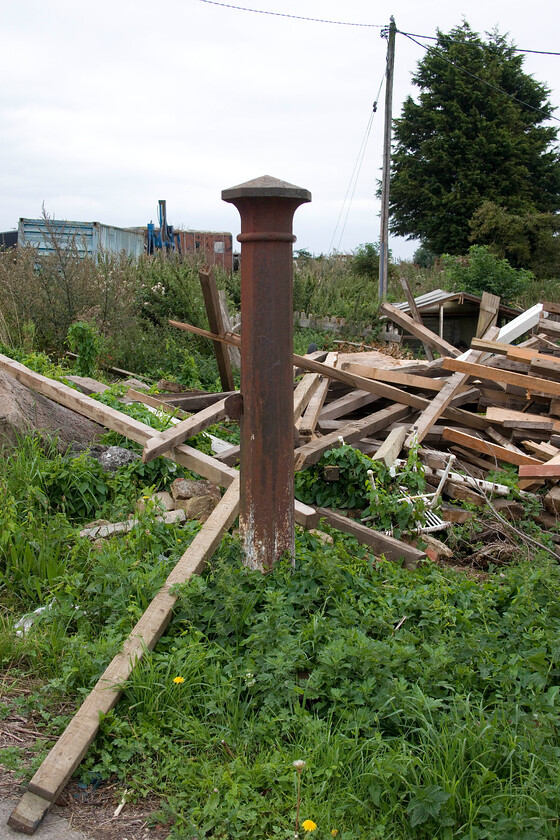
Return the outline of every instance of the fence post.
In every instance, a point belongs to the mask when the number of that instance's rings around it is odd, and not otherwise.
[[[269,176],[264,176],[221,192],[222,199],[236,206],[241,217],[241,296],[242,337],[241,346],[241,479],[240,526],[245,554],[245,563],[251,568],[268,571],[283,553],[294,556],[294,492],[293,343],[293,264],[292,245],[295,240],[292,231],[293,216],[298,206],[311,200],[311,194],[306,190]]]

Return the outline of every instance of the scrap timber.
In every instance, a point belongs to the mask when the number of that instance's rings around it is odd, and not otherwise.
[[[426,480],[435,487],[441,481],[445,500],[467,500],[482,510],[491,495],[505,496],[509,488],[488,479],[488,473],[503,464],[519,468],[519,489],[532,489],[551,484],[549,508],[560,514],[560,509],[560,439],[560,347],[550,340],[560,338],[560,325],[553,304],[537,305],[501,328],[495,325],[499,302],[485,298],[479,323],[482,336],[473,340],[470,351],[460,354],[416,321],[412,327],[430,349],[445,356],[424,362],[383,358],[383,354],[329,354],[324,361],[294,354],[293,429],[293,455],[295,471],[319,462],[324,453],[346,442],[390,466],[414,444],[426,469]],[[173,414],[175,425],[162,433],[67,386],[44,377],[0,354],[0,369],[38,393],[141,444],[145,462],[162,455],[224,488],[225,494],[117,654],[32,779],[28,789],[10,817],[10,826],[31,835],[77,768],[98,731],[100,713],[106,713],[116,704],[123,683],[145,651],[152,649],[165,630],[176,601],[169,588],[200,572],[237,516],[240,484],[239,472],[233,466],[240,450],[235,446],[215,457],[200,452],[187,442],[195,434],[242,410],[242,396],[236,392],[222,351],[224,393],[183,398],[183,411],[173,397],[166,403],[153,396],[129,389],[126,397]],[[349,534],[369,547],[372,554],[411,566],[426,558],[426,551],[374,528],[340,511],[306,505],[294,500],[295,522],[310,530],[327,526]],[[219,319],[210,331],[172,321],[175,326],[207,337],[218,346],[240,346],[241,336],[224,330]],[[539,332],[521,345],[512,345],[533,330]],[[215,297],[210,284],[209,299],[216,309]],[[449,469],[450,452],[455,456],[452,473]]]

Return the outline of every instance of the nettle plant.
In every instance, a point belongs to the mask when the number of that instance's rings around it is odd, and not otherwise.
[[[342,442],[339,448],[326,451],[318,463],[296,474],[295,481],[295,494],[298,499],[307,504],[336,509],[348,509],[355,512],[360,519],[369,523],[377,530],[390,531],[397,537],[406,531],[415,530],[423,523],[426,506],[425,500],[417,497],[425,492],[426,485],[423,467],[418,457],[418,446],[411,447],[405,466],[388,468],[383,461],[375,461],[353,447]],[[338,467],[338,476],[337,480],[327,480],[328,467]]]

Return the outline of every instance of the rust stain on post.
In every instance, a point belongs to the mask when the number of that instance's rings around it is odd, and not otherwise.
[[[295,240],[292,231],[293,216],[298,206],[311,200],[311,194],[306,190],[269,176],[264,176],[221,192],[223,200],[234,204],[241,215],[241,233],[237,238],[242,244],[241,273],[241,307],[243,330],[241,346],[241,391],[243,398],[243,414],[241,422],[241,482],[240,525],[248,567],[267,571],[284,552],[294,555],[293,378],[293,302],[292,282],[293,268],[292,245]]]

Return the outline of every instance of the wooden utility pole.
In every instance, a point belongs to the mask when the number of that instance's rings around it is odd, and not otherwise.
[[[384,129],[384,144],[382,182],[380,238],[379,269],[379,287],[378,294],[380,300],[385,300],[387,295],[388,263],[388,234],[389,200],[391,150],[392,104],[396,28],[395,19],[391,15],[388,33],[388,42],[386,76],[385,116]]]

